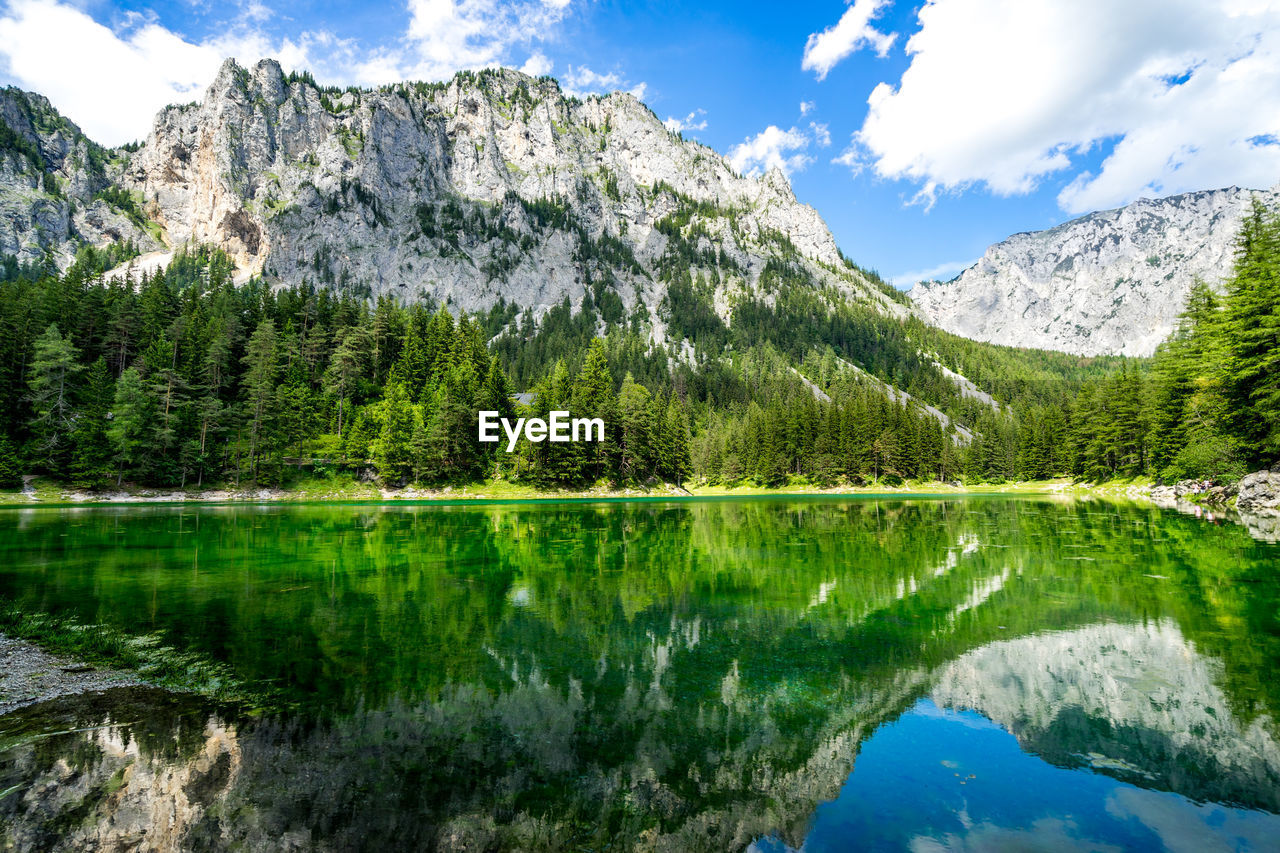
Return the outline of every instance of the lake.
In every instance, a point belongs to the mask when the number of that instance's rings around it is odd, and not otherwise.
[[[0,510],[0,599],[11,609],[118,632],[144,648],[171,647],[210,696],[134,687],[49,702],[0,717],[0,850],[109,848],[358,850],[489,849],[658,850],[1280,850],[1280,546],[1253,539],[1244,528],[1138,505],[983,495],[958,499],[796,498],[436,505],[123,506]]]

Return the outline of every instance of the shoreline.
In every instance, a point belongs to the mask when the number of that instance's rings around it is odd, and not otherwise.
[[[104,664],[91,664],[86,661],[49,651],[36,642],[0,633],[0,717],[29,706],[69,696],[88,694],[121,687],[151,686],[133,671]]]
[[[666,484],[649,488],[640,487],[546,490],[500,480],[435,488],[385,488],[369,482],[316,480],[289,487],[162,489],[134,487],[96,492],[38,480],[26,483],[22,491],[0,492],[0,508],[128,505],[132,504],[391,503],[431,503],[450,504],[474,502],[539,501],[549,502],[640,499],[677,500],[755,497],[958,497],[984,495],[1098,496],[1150,500],[1151,482],[1143,478],[1095,484],[1060,479],[966,486],[936,481],[902,483],[898,485],[822,486],[799,483],[780,487],[742,486],[693,486],[688,488]]]

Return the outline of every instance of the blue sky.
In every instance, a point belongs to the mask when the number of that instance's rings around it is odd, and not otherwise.
[[[571,91],[632,90],[673,126],[726,154],[745,172],[778,165],[788,173],[798,198],[818,208],[848,256],[904,284],[923,276],[949,278],[1009,233],[1047,227],[1086,211],[1116,206],[1134,198],[1229,185],[1271,187],[1280,179],[1280,5],[1270,0],[859,0],[843,2],[644,4],[592,0],[405,0],[386,4],[193,0],[148,4],[99,0],[0,0],[0,81],[42,92],[96,138],[111,145],[146,135],[153,112],[166,102],[196,100],[225,54],[247,63],[274,55],[288,68],[309,67],[322,82],[367,85],[401,79],[439,79],[460,68],[501,64],[556,76]]]

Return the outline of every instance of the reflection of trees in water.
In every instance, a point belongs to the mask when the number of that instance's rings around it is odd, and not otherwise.
[[[733,503],[459,508],[443,511],[272,512],[199,519],[203,531],[180,549],[185,560],[197,549],[209,587],[186,581],[155,597],[172,633],[221,655],[249,678],[285,678],[314,710],[237,723],[235,763],[207,797],[187,802],[187,846],[266,845],[279,837],[333,849],[568,845],[732,848],[772,831],[797,841],[814,806],[836,794],[864,737],[931,689],[932,674],[993,643],[1106,621],[1170,618],[1199,649],[1229,659],[1216,676],[1226,692],[1222,714],[1241,713],[1240,730],[1274,707],[1274,638],[1264,639],[1277,600],[1274,587],[1239,582],[1260,576],[1268,562],[1234,528],[1216,529],[1158,513],[1080,505],[967,501],[912,503]],[[1053,736],[1078,751],[1100,725],[1099,754],[1136,763],[1164,754],[1143,747],[1165,736],[1154,722],[1140,731],[1092,710],[1082,719],[1059,713]],[[124,607],[144,588],[123,563],[89,571],[101,613]],[[254,592],[230,597],[218,582],[217,558],[256,560],[231,579]],[[57,812],[24,797],[0,802],[27,826]],[[87,801],[78,806],[89,823],[118,825],[111,796]],[[89,735],[67,735],[55,751],[98,750]],[[163,603],[185,594],[194,601],[185,613],[164,614]],[[26,778],[56,779],[54,765],[27,764]],[[221,647],[200,633],[212,623],[226,630]],[[1185,774],[1221,773],[1223,768],[1191,762]],[[95,771],[107,786],[116,770],[104,759]],[[176,789],[153,787],[151,797],[177,799]]]

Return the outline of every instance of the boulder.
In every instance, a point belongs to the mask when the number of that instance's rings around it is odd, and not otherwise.
[[[1240,511],[1256,514],[1271,514],[1280,515],[1280,468],[1269,471],[1260,471],[1252,473],[1241,479],[1238,485],[1237,507]]]

